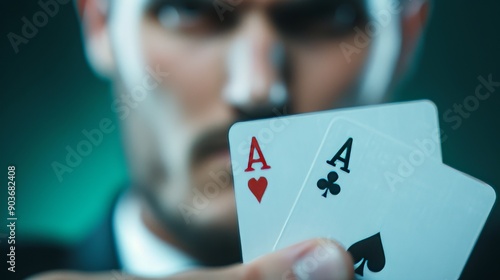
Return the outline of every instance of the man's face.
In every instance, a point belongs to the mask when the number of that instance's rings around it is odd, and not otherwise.
[[[355,45],[355,26],[364,30],[367,19],[364,1],[266,0],[152,0],[147,2],[140,21],[141,54],[146,65],[170,73],[154,90],[154,94],[146,98],[125,120],[125,134],[135,179],[145,188],[156,205],[157,215],[169,223],[193,232],[223,231],[237,237],[236,212],[230,174],[227,134],[228,126],[239,120],[275,116],[285,113],[299,113],[328,109],[345,103],[357,83],[371,45],[361,48],[347,59],[339,46],[342,42]]]

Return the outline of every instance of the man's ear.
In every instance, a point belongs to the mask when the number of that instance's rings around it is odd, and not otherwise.
[[[80,17],[84,44],[87,60],[94,70],[96,72],[100,75],[106,77],[110,77],[112,74],[115,68],[111,47],[108,24],[109,4],[109,0],[78,0],[77,5],[78,13]]]
[[[408,64],[411,60],[414,54],[416,48],[421,40],[422,34],[427,23],[429,15],[430,4],[428,0],[418,0],[414,1],[411,1],[408,5],[403,11],[402,22],[402,47],[401,58],[402,65],[399,67],[405,69]]]

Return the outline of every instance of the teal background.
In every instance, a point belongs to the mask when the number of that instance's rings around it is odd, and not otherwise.
[[[7,38],[9,32],[20,33],[22,15],[30,18],[39,8],[36,0],[4,3],[2,10],[2,25],[0,126],[1,130],[0,150],[1,156],[0,173],[7,173],[7,165],[16,165],[17,195],[18,237],[24,239],[42,238],[67,243],[80,240],[101,220],[115,194],[127,181],[126,164],[118,130],[104,136],[103,142],[70,174],[65,174],[63,182],[59,182],[51,166],[52,161],[65,162],[66,145],[74,146],[84,138],[81,130],[97,128],[100,120],[107,116],[117,125],[117,119],[111,110],[111,90],[108,82],[96,78],[87,65],[83,53],[78,22],[72,3],[62,6],[58,14],[49,21],[27,45],[22,45],[16,55]],[[495,81],[500,81],[500,42],[499,21],[500,1],[437,0],[435,5],[426,38],[412,76],[400,86],[396,94],[396,100],[432,99],[439,108],[442,128],[449,137],[443,145],[443,157],[446,164],[489,183],[497,190],[500,185],[500,88],[487,100],[480,103],[480,107],[455,131],[442,118],[443,112],[473,93],[478,84],[477,77],[492,74]],[[478,246],[479,252],[500,241],[500,210],[495,207]],[[1,220],[5,220],[6,204],[2,202],[0,206]],[[0,190],[0,201],[6,201],[6,191]],[[7,183],[6,174],[2,184]]]
[[[39,8],[36,1],[20,1],[3,8],[4,12],[8,11],[6,26],[2,23],[2,90],[0,106],[1,122],[1,169],[6,174],[7,165],[16,165],[17,195],[17,236],[23,240],[39,238],[68,243],[82,239],[102,218],[102,214],[107,212],[111,199],[127,180],[125,160],[122,151],[119,130],[104,135],[102,143],[93,150],[72,173],[65,173],[60,183],[50,164],[54,161],[65,163],[66,145],[76,148],[77,143],[85,138],[81,131],[98,128],[100,120],[105,117],[112,119],[116,125],[117,119],[110,107],[112,97],[109,83],[96,77],[87,65],[83,52],[78,21],[72,1],[60,7],[59,13],[49,20],[45,27],[39,28],[38,33],[28,44],[19,46],[19,53],[15,54],[6,36],[8,32],[20,33],[22,15],[30,18]],[[2,202],[0,210],[3,218],[6,214],[6,204]],[[0,201],[5,201],[6,193],[2,191]],[[6,183],[6,175],[2,181]]]

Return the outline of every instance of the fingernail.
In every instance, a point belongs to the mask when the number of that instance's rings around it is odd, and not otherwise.
[[[343,252],[341,252],[339,247],[327,241],[322,242],[312,249],[294,264],[293,269],[295,276],[298,280],[324,280],[328,279],[333,280],[349,280],[349,274]]]

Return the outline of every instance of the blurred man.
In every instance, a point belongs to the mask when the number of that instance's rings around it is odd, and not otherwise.
[[[130,186],[119,196],[113,209],[110,227],[111,244],[104,244],[89,255],[101,265],[92,267],[102,270],[118,269],[125,273],[146,277],[167,277],[175,273],[186,279],[294,279],[294,274],[306,257],[323,248],[330,253],[309,276],[313,279],[352,279],[352,262],[348,254],[332,241],[312,240],[263,257],[249,264],[211,269],[198,269],[209,266],[224,266],[240,262],[241,257],[228,151],[227,132],[230,125],[237,121],[322,110],[338,107],[377,103],[386,100],[391,89],[405,69],[421,34],[427,15],[427,2],[423,0],[404,1],[378,0],[140,0],[117,1],[81,0],[76,3],[81,17],[88,60],[97,73],[113,81],[116,97],[112,107],[121,121],[132,181]],[[200,193],[204,186],[215,181],[222,187],[219,195],[207,201]],[[99,277],[114,279],[110,271],[103,274],[91,275],[51,273],[46,278]],[[102,258],[107,245],[116,253],[109,255],[116,260]]]

